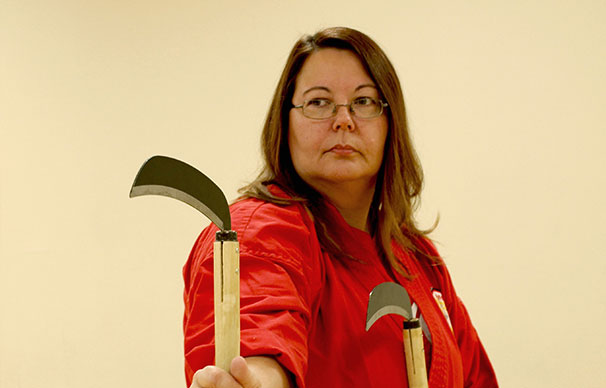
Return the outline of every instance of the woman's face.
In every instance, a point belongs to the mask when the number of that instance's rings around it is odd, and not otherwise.
[[[360,184],[363,188],[373,190],[383,157],[383,151],[388,129],[388,121],[385,114],[372,118],[360,118],[349,111],[348,107],[338,107],[336,116],[321,120],[311,119],[303,115],[302,109],[294,108],[290,110],[288,139],[291,156],[295,169],[301,178],[317,190],[324,193],[327,185],[346,183]],[[355,54],[347,50],[327,48],[311,54],[304,64],[296,80],[292,103],[296,106],[301,105],[306,100],[317,98],[328,99],[337,104],[348,104],[353,100],[360,97],[380,98],[376,86]]]

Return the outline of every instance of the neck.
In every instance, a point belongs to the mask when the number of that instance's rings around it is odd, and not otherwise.
[[[316,189],[322,193],[337,209],[349,225],[364,231],[369,232],[368,220],[368,216],[374,193],[374,184],[370,187],[363,188],[353,187],[347,184],[337,185],[332,184],[327,187],[317,187]]]

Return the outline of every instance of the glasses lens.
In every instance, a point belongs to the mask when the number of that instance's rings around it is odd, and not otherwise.
[[[310,118],[321,119],[331,117],[333,113],[334,109],[334,103],[327,99],[316,98],[306,101],[303,106],[303,114]]]
[[[381,114],[382,110],[382,105],[380,101],[376,99],[368,97],[362,97],[355,99],[352,103],[352,108],[357,116],[364,118],[370,118],[375,117]]]
[[[324,119],[332,117],[335,115],[336,111],[334,102],[328,99],[320,98],[315,98],[310,100],[305,101],[301,107],[303,115],[309,118],[316,119]],[[357,117],[364,118],[372,118],[381,115],[383,108],[383,102],[377,99],[369,97],[360,97],[351,102],[350,108]],[[346,105],[338,105],[341,106],[348,106]]]

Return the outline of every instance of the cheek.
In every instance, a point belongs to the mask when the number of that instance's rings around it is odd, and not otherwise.
[[[294,167],[296,171],[300,174],[309,167],[312,161],[311,149],[307,141],[302,134],[291,129],[289,132],[289,146],[291,158]]]
[[[300,172],[301,163],[304,158],[305,154],[305,139],[302,137],[303,133],[299,124],[296,119],[291,116],[289,121],[288,140],[288,144],[292,162],[297,172]]]
[[[302,123],[301,121],[291,117],[288,134],[288,138],[289,148],[294,159],[296,153],[298,158],[304,158],[317,149],[319,149],[319,140],[313,134],[317,132],[306,123]]]
[[[372,146],[375,154],[378,159],[382,160],[388,133],[388,125],[387,120],[383,120],[377,127],[374,132],[374,136],[369,142]]]

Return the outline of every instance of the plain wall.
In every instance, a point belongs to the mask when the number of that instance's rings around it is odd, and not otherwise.
[[[439,212],[441,221],[433,235],[496,369],[502,387],[603,387],[606,380],[605,298],[606,184],[606,116],[606,4],[602,1],[321,1],[14,1],[0,2],[0,387],[184,387],[182,340],[182,267],[196,236],[209,221],[189,207],[160,197],[128,199],[129,188],[140,165],[153,154],[171,155],[200,168],[234,199],[237,188],[254,177],[260,163],[258,139],[269,101],[290,48],[299,36],[328,26],[344,25],[360,29],[375,39],[389,55],[402,81],[415,142],[427,177],[419,219],[427,228]]]

